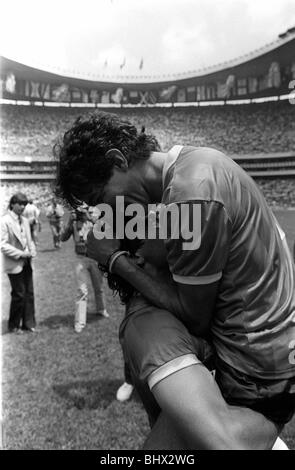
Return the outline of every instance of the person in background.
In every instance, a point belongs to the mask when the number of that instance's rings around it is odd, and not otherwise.
[[[53,197],[51,204],[47,207],[46,212],[46,217],[48,218],[53,237],[53,241],[55,249],[56,248],[60,248],[61,244],[61,239],[60,239],[62,227],[62,218],[64,214],[64,211],[61,205],[57,203],[56,199],[54,198]]]
[[[1,251],[3,256],[2,263],[4,271],[7,273],[11,286],[11,300],[8,327],[9,332],[19,334],[25,331],[34,333],[36,324],[35,317],[32,259],[36,254],[34,242],[32,241],[29,221],[22,215],[28,201],[26,196],[22,193],[18,192],[11,197],[9,204],[9,211],[2,217],[1,226]]]
[[[37,234],[41,227],[40,220],[39,222],[40,211],[32,199],[29,199],[27,204],[22,215],[28,219],[30,225],[31,235],[33,242],[34,242],[36,246],[38,241],[37,238]]]
[[[80,333],[86,325],[87,318],[88,288],[88,278],[90,277],[96,301],[97,314],[107,318],[109,317],[105,304],[106,304],[103,289],[103,276],[94,260],[86,256],[86,240],[88,233],[97,217],[94,208],[76,210],[71,212],[67,224],[62,230],[61,235],[61,241],[65,242],[73,235],[75,246],[75,252],[77,256],[76,270],[77,288],[77,297],[75,315],[75,323],[74,327],[76,332]]]

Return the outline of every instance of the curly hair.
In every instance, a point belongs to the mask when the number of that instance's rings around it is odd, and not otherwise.
[[[57,171],[55,185],[55,194],[73,207],[78,207],[82,189],[93,187],[103,187],[111,177],[113,167],[115,162],[112,156],[105,157],[108,150],[115,148],[121,151],[129,163],[134,159],[149,158],[151,151],[161,151],[158,141],[154,136],[145,134],[144,126],[140,133],[130,122],[122,120],[117,114],[98,112],[77,118],[73,125],[64,135],[62,141],[54,145],[53,152],[57,162]]]

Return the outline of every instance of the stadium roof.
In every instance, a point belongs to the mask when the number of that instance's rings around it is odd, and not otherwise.
[[[83,77],[71,76],[64,71],[59,74],[38,69],[16,62],[5,57],[1,57],[1,70],[4,74],[11,71],[16,77],[26,80],[46,81],[48,83],[60,83],[61,80],[72,86],[91,88],[95,85],[97,87],[102,87],[106,90],[124,84],[125,89],[133,89],[140,88],[144,85],[146,89],[150,89],[173,84],[180,86],[189,86],[191,82],[194,86],[200,78],[209,82],[211,77],[223,82],[230,73],[235,73],[237,78],[247,75],[259,76],[260,72],[263,73],[267,64],[271,61],[280,59],[282,67],[294,59],[295,39],[295,26],[282,34],[274,41],[262,47],[237,58],[198,70],[193,70],[175,74],[159,75],[145,75],[137,76],[133,75],[117,76],[112,76],[104,74],[97,75],[89,74]]]

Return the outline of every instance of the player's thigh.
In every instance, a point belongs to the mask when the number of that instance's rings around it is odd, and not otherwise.
[[[206,341],[201,338],[193,338],[183,324],[175,317],[167,311],[155,307],[144,303],[144,306],[126,317],[122,323],[120,329],[120,339],[125,360],[130,370],[132,377],[132,381],[141,399],[149,418],[151,427],[155,424],[160,412],[160,408],[155,399],[150,389],[149,382],[149,377],[154,382],[164,375],[171,373],[172,368],[179,367],[188,361],[196,363],[208,356],[212,355],[212,350]]]
[[[278,434],[276,426],[261,414],[250,409],[228,405],[224,399],[218,386],[208,370],[203,365],[197,364],[178,371],[160,381],[152,388],[152,392],[163,413],[169,417],[187,444],[188,449],[270,449]]]

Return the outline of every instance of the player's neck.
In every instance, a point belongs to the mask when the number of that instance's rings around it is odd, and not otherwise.
[[[150,203],[156,203],[162,201],[162,194],[163,190],[162,185],[162,175],[164,163],[167,154],[162,152],[152,152],[148,160],[142,161],[142,165],[141,172],[144,177],[144,183],[146,191],[149,195]]]

